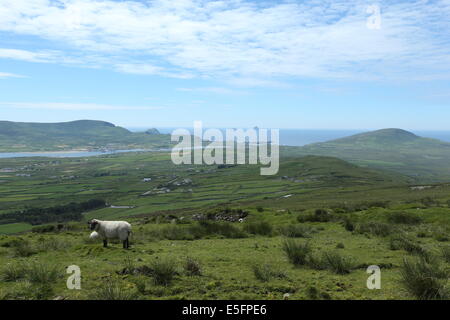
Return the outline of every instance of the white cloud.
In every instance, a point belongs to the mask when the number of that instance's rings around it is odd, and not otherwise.
[[[85,66],[103,67],[126,73],[185,78],[195,77],[225,79],[234,79],[235,84],[248,86],[275,85],[286,78],[297,77],[372,79],[448,79],[450,75],[450,19],[450,2],[446,0],[425,1],[421,0],[393,2],[381,1],[381,29],[375,30],[366,27],[368,1],[362,0],[344,0],[264,2],[238,0],[222,1],[190,0],[155,0],[150,2],[98,0],[66,0],[57,2],[44,0],[0,1],[0,31],[45,39],[55,44],[59,51],[0,49],[0,57],[36,62],[73,63]]]
[[[0,102],[0,107],[6,107],[20,109],[36,109],[43,110],[41,109],[54,110],[78,110],[82,111],[89,110],[140,110],[152,110],[163,109],[163,107],[139,106],[127,106],[109,105],[90,103],[38,103],[16,102]]]
[[[3,78],[25,78],[25,76],[11,73],[0,72],[0,79]]]

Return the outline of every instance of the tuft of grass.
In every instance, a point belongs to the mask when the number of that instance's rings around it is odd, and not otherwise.
[[[341,275],[350,273],[354,266],[353,260],[349,257],[347,257],[336,251],[329,251],[324,253],[322,259],[322,264],[328,269],[332,271],[337,274],[341,274]]]
[[[282,244],[282,248],[291,263],[295,265],[295,266],[306,265],[308,261],[308,258],[311,253],[312,249],[309,242],[300,242],[293,239],[285,239]]]
[[[280,234],[286,237],[295,238],[310,238],[315,231],[316,230],[309,226],[290,224],[292,225],[288,225],[280,227],[279,230]]]
[[[448,246],[445,246],[441,247],[441,250],[442,256],[447,263],[450,263],[450,246],[446,245]]]
[[[449,272],[442,267],[436,259],[431,260],[427,260],[421,257],[413,259],[409,258],[404,258],[401,273],[401,282],[408,292],[416,298],[421,300],[432,299],[446,299],[450,298],[447,283],[450,276]]]
[[[34,247],[31,242],[25,239],[20,239],[20,240],[12,242],[11,245],[11,249],[12,247],[14,257],[28,257],[37,253],[37,251]]]
[[[252,266],[252,269],[256,279],[257,279],[264,282],[268,282],[274,278],[282,279],[287,278],[287,274],[283,272],[274,268],[273,266],[269,264],[265,264],[259,265],[260,264],[256,264]]]
[[[246,222],[244,225],[244,230],[248,233],[257,235],[268,236],[272,235],[273,230],[273,226],[268,222],[264,221],[260,221],[256,222]]]
[[[150,273],[153,278],[154,284],[166,286],[170,284],[174,277],[177,273],[176,268],[176,263],[171,259],[156,259],[151,262],[150,266]]]
[[[27,274],[27,270],[24,264],[22,263],[9,263],[4,266],[0,273],[0,280],[6,282],[11,282],[20,280],[25,278]]]
[[[97,289],[90,295],[90,299],[95,300],[132,300],[136,299],[136,293],[125,289],[125,287],[117,280],[110,279],[105,282]]]
[[[187,257],[184,263],[183,269],[184,268],[186,274],[190,276],[201,276],[202,274],[202,270],[201,265],[199,261],[193,258],[189,257]]]
[[[35,262],[29,264],[26,269],[27,274],[27,278],[31,283],[42,284],[42,285],[47,284],[54,283],[61,275],[61,274],[56,266],[44,263],[39,262]]]
[[[63,240],[56,237],[52,237],[48,238],[42,238],[38,239],[38,241],[36,247],[38,251],[62,251],[67,249],[72,245],[67,241]]]

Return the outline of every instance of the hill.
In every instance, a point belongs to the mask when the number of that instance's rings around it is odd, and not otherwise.
[[[442,181],[450,179],[450,144],[439,140],[421,137],[407,131],[399,129],[384,129],[351,136],[326,142],[312,144],[302,147],[287,147],[283,149],[284,155],[323,155],[337,157],[362,166],[385,169],[401,173],[421,180]]]
[[[0,299],[152,299],[284,299],[286,293],[290,294],[289,299],[367,299],[409,299],[418,294],[402,281],[405,257],[414,262],[417,256],[429,258],[436,270],[447,270],[430,279],[432,289],[449,279],[449,265],[441,253],[449,234],[449,184],[441,184],[415,189],[401,183],[401,175],[357,166],[336,158],[317,156],[309,156],[281,159],[279,175],[261,177],[258,166],[244,165],[222,167],[202,165],[174,165],[167,151],[108,155],[88,159],[64,158],[53,159],[41,158],[0,159],[0,168],[11,168],[2,173],[0,188]],[[111,241],[104,249],[100,239],[90,239],[86,221],[93,218],[108,220],[126,220],[132,224],[131,250],[123,250],[120,243]],[[367,290],[367,266],[376,265],[382,267],[383,290]],[[82,269],[82,290],[71,290],[66,287],[67,267],[75,263]],[[300,249],[308,259],[292,259]],[[43,222],[36,213],[43,214]],[[91,199],[104,199],[105,203]]]
[[[167,146],[170,140],[168,135],[161,135],[155,132],[154,134],[136,133],[132,133],[126,129],[104,121],[82,120],[69,122],[59,123],[26,123],[20,122],[0,121],[0,152],[41,151],[56,151],[78,149],[122,149],[143,148]]]

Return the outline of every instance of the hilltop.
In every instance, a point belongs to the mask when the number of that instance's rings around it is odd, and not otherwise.
[[[400,129],[384,129],[363,133],[343,138],[321,143],[316,143],[300,147],[289,147],[283,148],[283,154],[287,156],[296,155],[322,155],[331,156],[346,160],[359,165],[382,169],[386,169],[404,174],[422,180],[426,180],[441,181],[450,179],[450,144],[439,140],[421,137],[407,131]]]
[[[151,147],[167,146],[170,140],[168,135],[161,135],[156,132],[152,134],[138,133],[134,133],[124,128],[120,127],[108,122],[91,120],[80,120],[76,121],[59,123],[30,123],[20,122],[0,121],[0,152],[39,151],[55,151],[79,149],[100,149],[104,148],[113,149],[125,149]]]

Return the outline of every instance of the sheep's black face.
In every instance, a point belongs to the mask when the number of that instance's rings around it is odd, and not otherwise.
[[[89,228],[89,229],[93,231],[94,230],[95,230],[98,223],[97,221],[90,221],[88,222]]]

